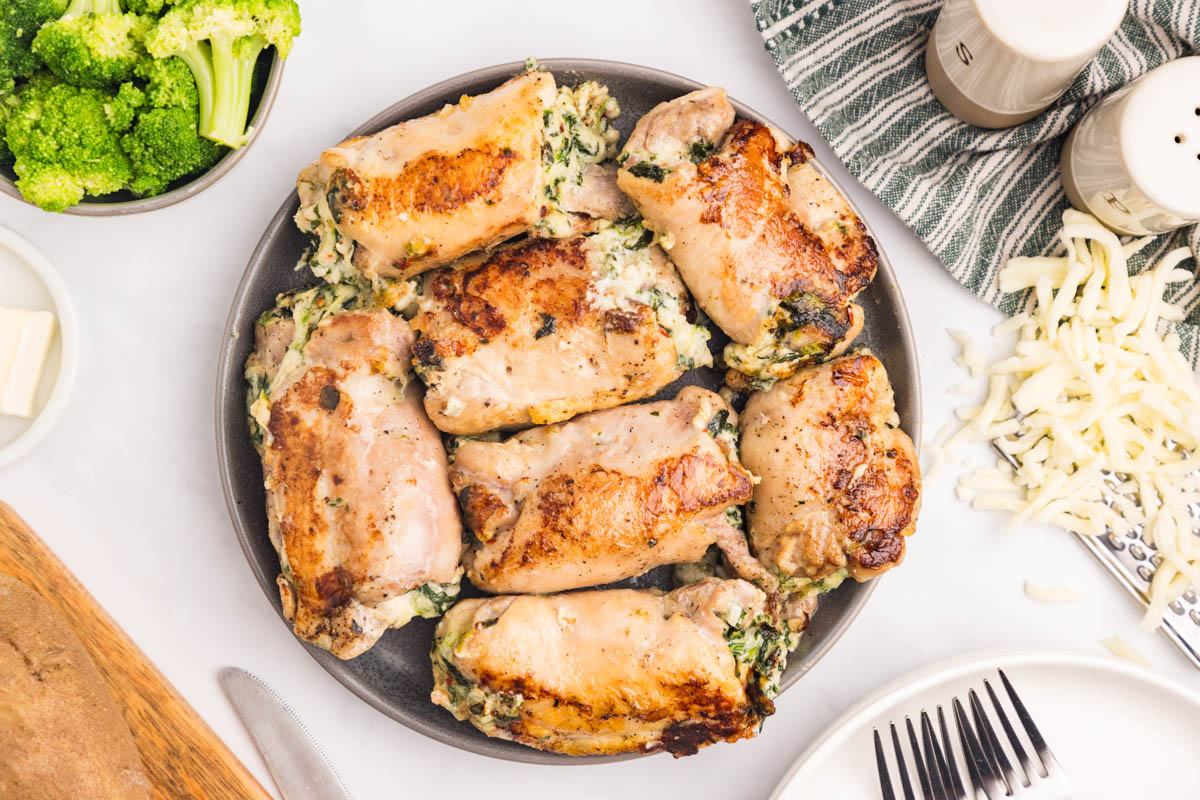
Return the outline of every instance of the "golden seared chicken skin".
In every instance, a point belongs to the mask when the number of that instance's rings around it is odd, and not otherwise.
[[[863,311],[852,299],[874,278],[878,259],[875,244],[844,198],[811,164],[812,150],[805,144],[786,141],[780,132],[751,120],[737,119],[723,89],[710,87],[656,106],[640,120],[620,153],[618,183],[652,228],[674,243],[669,252],[697,303],[732,340],[724,352],[726,365],[747,377],[730,374],[731,384],[765,386],[794,372],[801,364],[840,354],[862,329]]]
[[[828,590],[848,576],[862,582],[901,563],[906,537],[914,531],[921,499],[921,477],[913,442],[899,427],[892,391],[884,366],[868,352],[856,352],[817,366],[809,366],[764,392],[752,393],[741,416],[741,457],[748,468],[760,477],[747,518],[753,549],[766,566],[780,576],[783,588],[803,595]]]
[[[335,282],[359,275],[374,279],[405,279],[528,231],[549,236],[567,236],[593,217],[614,219],[628,215],[633,210],[615,185],[614,167],[601,163],[613,156],[618,133],[611,123],[620,110],[605,88],[593,83],[559,90],[551,73],[537,70],[522,73],[488,93],[463,99],[433,114],[394,125],[372,135],[352,138],[324,151],[297,179],[300,206],[295,223],[315,238],[307,261],[317,275]]]
[[[661,248],[652,243],[652,234],[636,223],[605,224],[595,233],[557,240],[530,238],[422,276],[418,311],[411,324],[419,336],[414,348],[416,372],[428,387],[424,405],[435,425],[445,432],[461,435],[561,421],[583,412],[606,408],[651,396],[690,368],[711,363],[707,329],[689,322],[690,305],[687,293]]]
[[[659,565],[699,561],[712,543],[720,544],[736,567],[752,561],[743,535],[727,518],[751,498],[753,476],[737,462],[736,415],[718,394],[693,386],[685,388],[672,400],[630,405],[584,415],[562,424],[530,429],[501,442],[469,441],[457,449],[449,476],[475,540],[463,563],[473,584],[492,593],[545,593],[598,585],[636,576]]]
[[[262,458],[270,537],[280,557],[279,587],[284,613],[299,637],[346,659],[362,654],[390,627],[401,627],[414,616],[437,616],[457,597],[460,574],[461,524],[446,472],[448,465],[440,436],[423,411],[419,382],[410,379],[409,362],[413,335],[405,321],[386,310],[346,308],[356,301],[347,286],[323,286],[281,296],[279,306],[263,315],[257,327],[257,348],[247,363],[252,436]]]
[[[762,719],[774,711],[772,703],[791,639],[766,614],[767,595],[746,581],[709,579],[667,593],[623,589],[579,592],[549,596],[505,596],[459,601],[438,624],[432,655],[434,671],[433,701],[492,737],[508,739],[540,749],[572,755],[603,754],[664,750],[677,756],[691,754],[707,744],[755,736]]]

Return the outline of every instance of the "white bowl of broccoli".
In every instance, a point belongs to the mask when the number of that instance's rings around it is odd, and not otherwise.
[[[99,216],[138,213],[172,205],[212,185],[239,161],[264,125],[280,85],[283,62],[301,28],[296,0],[28,0],[0,6],[0,191],[50,211]]]

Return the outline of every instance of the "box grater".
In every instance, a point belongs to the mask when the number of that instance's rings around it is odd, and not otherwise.
[[[1110,530],[1105,536],[1087,536],[1075,534],[1080,541],[1136,601],[1148,608],[1150,584],[1154,572],[1162,560],[1155,547],[1145,541],[1141,533],[1141,525],[1124,536]],[[1162,620],[1161,631],[1194,665],[1200,668],[1200,606],[1195,587],[1191,587],[1179,598],[1168,605]],[[1196,535],[1200,535],[1200,499],[1187,506],[1193,519],[1197,521]],[[1120,479],[1112,474],[1105,480],[1114,484]]]
[[[1150,604],[1150,581],[1161,560],[1156,548],[1146,542],[1141,533],[1141,525],[1124,536],[1110,530],[1105,536],[1090,536],[1072,533],[1130,595],[1146,609]],[[1196,667],[1200,669],[1200,601],[1197,596],[1196,587],[1192,587],[1179,598],[1168,605],[1163,617],[1160,630]],[[1198,522],[1194,533],[1200,537],[1200,499],[1188,506],[1192,518]],[[1016,470],[1020,467],[1013,458],[993,441],[993,449]],[[1109,484],[1119,484],[1120,476],[1111,473],[1105,478]]]

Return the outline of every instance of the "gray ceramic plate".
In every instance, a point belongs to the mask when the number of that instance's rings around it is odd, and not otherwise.
[[[253,325],[261,312],[272,305],[279,292],[314,281],[310,274],[293,269],[307,242],[291,220],[299,204],[293,192],[275,214],[251,258],[234,298],[221,348],[216,398],[217,447],[222,483],[236,531],[251,568],[273,607],[280,608],[277,587],[278,559],[268,539],[260,463],[249,440],[244,403],[243,364],[253,345]],[[435,620],[416,619],[402,629],[389,631],[368,653],[345,662],[315,647],[301,645],[340,682],[371,705],[405,725],[446,744],[495,757],[519,761],[560,764],[617,760],[623,757],[570,757],[545,753],[506,741],[490,739],[429,701],[432,681],[429,651]],[[881,251],[879,272],[872,286],[859,297],[866,313],[866,326],[858,342],[871,348],[886,366],[893,383],[903,429],[920,442],[920,398],[916,353],[904,305],[891,265]],[[701,87],[694,81],[650,68],[604,61],[562,59],[542,61],[562,85],[594,80],[607,85],[623,109],[617,125],[626,135],[640,117],[654,105]],[[790,687],[821,658],[851,623],[871,593],[874,585],[848,582],[824,598],[785,673],[783,687]],[[370,133],[407,119],[428,114],[466,94],[486,93],[522,69],[518,62],[481,69],[437,84],[395,104],[354,131],[355,135]],[[626,584],[670,587],[670,568],[662,568]],[[721,380],[717,372],[696,369],[679,380],[716,388]],[[735,102],[739,115],[765,121],[761,115]],[[679,388],[673,384],[660,394],[671,398]],[[479,594],[464,581],[464,596]]]

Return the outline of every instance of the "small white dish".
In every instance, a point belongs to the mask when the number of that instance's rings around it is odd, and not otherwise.
[[[63,281],[55,268],[33,245],[11,230],[0,226],[0,305],[37,310],[51,311],[56,319],[55,331],[39,383],[34,405],[34,416],[30,419],[0,415],[0,468],[11,463],[34,447],[50,430],[62,414],[76,376],[79,346],[74,308]]]
[[[946,710],[953,738],[952,696],[965,700],[968,689],[981,690],[985,678],[1002,694],[996,670],[1004,669],[1080,798],[1196,798],[1200,783],[1195,753],[1200,752],[1200,693],[1165,679],[1150,670],[1114,658],[1044,650],[1009,650],[970,654],[917,671],[889,684],[844,713],[799,757],[773,793],[770,800],[807,800],[814,797],[879,800],[880,788],[873,746],[873,730],[879,728],[890,764],[894,761],[888,724],[895,721],[907,754],[908,746],[904,717],[911,716],[920,736],[920,712],[927,709],[933,719],[938,704]],[[965,762],[955,739],[955,757],[961,767]],[[982,703],[991,708],[985,694]]]

